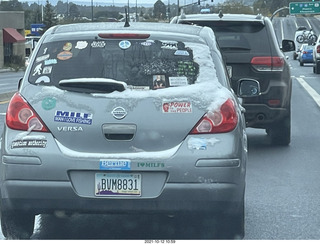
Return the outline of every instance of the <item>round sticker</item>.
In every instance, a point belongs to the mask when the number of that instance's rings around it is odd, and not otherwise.
[[[131,46],[131,42],[127,40],[124,40],[119,43],[119,47],[122,49],[127,49]]]
[[[72,53],[68,51],[62,51],[64,52],[60,52],[57,56],[58,59],[61,60],[66,60],[71,58],[72,57]]]
[[[56,105],[56,100],[57,99],[48,97],[44,99],[43,98],[42,105],[43,109],[48,110],[53,109]]]
[[[64,44],[63,49],[65,51],[70,51],[72,48],[72,43],[68,42]]]

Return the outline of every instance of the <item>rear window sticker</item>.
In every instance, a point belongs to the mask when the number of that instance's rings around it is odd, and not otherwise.
[[[57,122],[73,123],[82,124],[86,124],[91,125],[92,123],[93,114],[80,112],[66,111],[57,110],[55,113],[54,121]]]
[[[191,102],[163,102],[162,105],[162,109],[163,113],[192,113],[192,106]]]
[[[179,77],[169,77],[169,85],[172,86],[184,86],[188,85],[188,82],[187,77],[183,76]]]
[[[44,48],[43,55],[46,54],[48,48]]]
[[[50,78],[47,76],[42,76],[38,78],[35,82],[35,84],[44,83],[50,83]]]
[[[150,46],[154,43],[153,42],[147,41],[143,42],[140,44],[143,46]]]
[[[154,89],[158,89],[165,88],[166,86],[165,79],[165,75],[154,75],[153,78],[153,85]]]
[[[150,87],[148,86],[135,86],[129,85],[128,84],[127,89],[138,91],[141,91],[150,90]]]
[[[42,75],[43,74],[50,74],[52,70],[52,66],[45,66],[43,69]]]
[[[32,148],[46,148],[47,142],[47,140],[29,139],[31,140],[17,140],[12,142],[11,147],[12,149],[17,148],[25,148],[23,147]]]
[[[68,51],[62,51],[64,52],[60,52],[57,56],[58,59],[61,60],[67,60],[71,58],[72,57],[72,53]]]
[[[44,63],[46,65],[57,64],[57,59],[47,59],[49,60],[45,60]]]
[[[68,42],[64,44],[63,49],[65,51],[70,51],[72,48],[72,43]]]
[[[106,42],[104,41],[94,41],[91,43],[91,47],[94,48],[104,48],[106,46]]]
[[[100,170],[131,170],[131,161],[126,159],[117,160],[111,159],[100,159],[99,166]]]
[[[177,50],[174,54],[174,55],[185,56],[189,56],[189,52],[185,50]]]
[[[77,49],[81,49],[79,50],[84,49],[87,47],[88,43],[87,41],[78,41],[75,47]]]
[[[56,99],[51,97],[46,97],[48,98],[44,98],[42,101],[42,108],[46,110],[50,110],[54,108],[56,105]]]
[[[123,40],[119,42],[119,47],[122,49],[126,49],[130,48],[131,44],[131,42],[127,40]]]
[[[34,71],[33,76],[37,75],[41,75],[42,69],[42,63],[38,64],[34,69]]]
[[[162,44],[161,48],[168,49],[173,49],[177,50],[178,48],[178,43],[175,41],[162,41],[161,40]]]
[[[44,55],[36,58],[36,63],[38,63],[48,59],[50,56],[49,54],[45,55]]]

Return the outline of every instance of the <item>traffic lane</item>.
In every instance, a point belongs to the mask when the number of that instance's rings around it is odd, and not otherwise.
[[[319,174],[320,170],[319,158],[320,154],[318,143],[320,136],[320,132],[318,122],[320,118],[319,108],[314,101],[294,78],[293,84],[292,107],[292,140],[290,146],[286,147],[277,147],[270,144],[267,135],[263,130],[253,129],[248,129],[249,155],[249,161],[247,167],[246,202],[246,239],[250,240],[255,239],[266,239],[271,240],[278,239],[283,240],[320,239],[320,231],[318,227],[320,223],[320,213],[318,209],[320,198],[320,194],[319,190],[320,180]]]
[[[24,73],[24,71],[20,71],[16,72],[0,72],[0,94],[14,91],[17,91],[18,87],[19,80],[23,77]]]

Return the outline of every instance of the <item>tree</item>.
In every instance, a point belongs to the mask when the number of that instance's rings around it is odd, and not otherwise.
[[[164,3],[160,0],[159,0],[154,4],[154,8],[153,12],[154,18],[161,19],[166,19],[166,7]]]
[[[43,23],[45,26],[45,30],[46,30],[53,26],[57,24],[57,20],[56,15],[52,6],[49,2],[49,0],[46,0],[46,4],[44,8],[44,12]]]
[[[75,18],[81,17],[80,16],[80,12],[76,4],[71,3],[69,10],[69,16],[74,19]]]
[[[23,8],[21,3],[17,0],[13,0],[9,1],[1,1],[0,6],[0,11],[23,11]]]

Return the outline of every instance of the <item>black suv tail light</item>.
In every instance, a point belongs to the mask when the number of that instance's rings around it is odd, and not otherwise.
[[[251,65],[258,71],[283,71],[284,65],[284,58],[282,57],[273,57],[268,56],[264,57],[253,57],[251,60]]]

